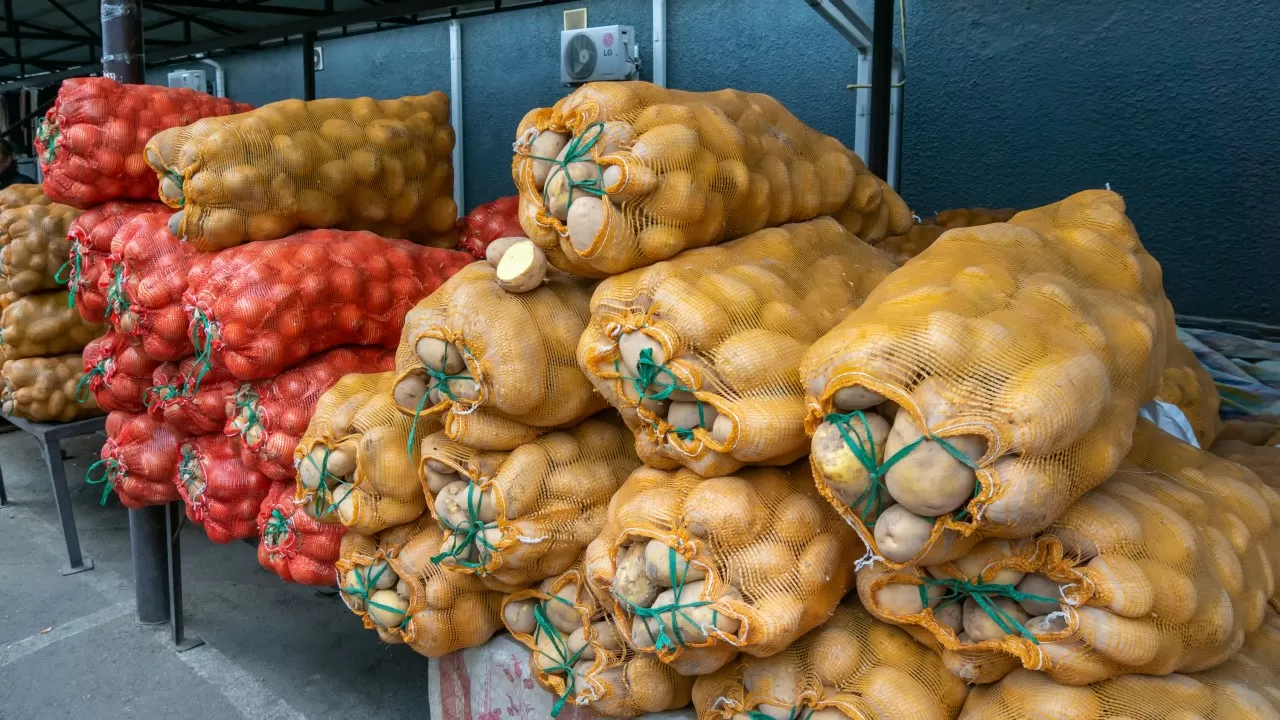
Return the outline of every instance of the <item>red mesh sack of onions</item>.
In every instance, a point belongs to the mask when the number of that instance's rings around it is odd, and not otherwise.
[[[54,104],[40,124],[35,141],[43,176],[43,193],[57,202],[84,209],[115,199],[159,200],[155,174],[144,161],[143,150],[152,136],[165,129],[188,125],[202,118],[234,114],[251,110],[253,106],[182,88],[171,88],[149,85],[124,85],[106,78],[72,78],[63,81]]]
[[[151,386],[153,374],[160,364],[146,356],[139,347],[130,343],[129,339],[110,329],[105,335],[89,343],[82,354],[84,374],[78,384],[76,398],[83,403],[91,393],[100,408],[109,411],[124,411],[137,414],[145,411],[144,395]]]
[[[89,209],[77,217],[68,228],[70,252],[66,273],[71,301],[86,322],[101,322],[107,318],[107,303],[104,286],[99,285],[101,276],[111,268],[110,257],[112,240],[123,225],[139,215],[151,213],[171,214],[172,210],[157,202],[135,202],[111,201]]]
[[[333,586],[337,584],[336,562],[339,556],[342,538],[348,529],[340,523],[322,523],[306,511],[311,505],[297,505],[294,499],[294,482],[274,483],[259,509],[258,524],[259,533],[258,560],[261,565],[279,576],[286,582],[320,586]]]
[[[318,353],[344,344],[396,348],[406,312],[473,259],[468,254],[384,238],[366,231],[312,230],[274,241],[243,244],[211,255],[206,265],[189,273],[184,305],[190,309],[192,338],[199,344],[197,356],[220,360],[236,378],[247,381],[272,377]]]
[[[271,480],[242,463],[234,441],[221,435],[208,435],[189,439],[181,445],[179,466],[173,481],[185,505],[188,518],[203,527],[211,541],[221,544],[258,535],[257,520],[261,506],[272,486]]]
[[[346,375],[354,373],[368,374],[389,371],[394,368],[394,351],[378,348],[341,347],[324,352],[273,378],[240,384],[232,396],[224,430],[226,436],[237,437],[247,464],[277,481],[293,481],[295,476],[294,453],[313,415],[320,396]]]
[[[209,260],[209,256],[196,251],[170,234],[167,225],[171,216],[167,214],[146,214],[134,218],[122,227],[113,240],[109,272],[105,272],[98,282],[106,299],[111,326],[142,344],[145,354],[154,359],[164,361],[177,360],[195,354],[189,329],[189,319],[183,304],[183,295],[187,288],[189,273]]]
[[[459,233],[458,249],[471,253],[476,259],[485,260],[487,248],[494,240],[504,237],[527,237],[518,220],[519,195],[500,198],[477,206],[467,215],[457,221]]]
[[[232,398],[240,384],[222,367],[208,367],[202,362],[190,357],[177,362],[162,363],[154,372],[144,402],[151,417],[182,433],[190,435],[221,435],[230,410]]]
[[[104,485],[102,500],[103,505],[111,491],[115,491],[124,505],[132,509],[165,504],[180,499],[173,480],[177,470],[180,444],[184,438],[147,415],[118,411],[109,413],[106,424],[107,439],[101,451],[101,460],[90,466],[86,476],[87,483]]]

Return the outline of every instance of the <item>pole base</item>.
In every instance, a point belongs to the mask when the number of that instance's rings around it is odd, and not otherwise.
[[[185,637],[182,641],[175,643],[174,648],[175,652],[182,653],[206,644],[201,637],[195,635],[191,635]]]
[[[63,565],[60,569],[60,574],[64,576],[72,575],[87,571],[94,569],[94,563],[89,557],[83,557],[81,566],[74,567],[69,564]]]

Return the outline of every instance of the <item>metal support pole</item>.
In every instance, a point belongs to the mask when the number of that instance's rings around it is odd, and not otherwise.
[[[179,502],[170,502],[166,507],[166,534],[169,539],[168,558],[169,605],[173,643],[177,652],[183,652],[204,644],[200,636],[185,636],[182,593],[180,530],[183,513],[183,504]]]
[[[303,86],[304,100],[316,100],[314,51],[316,36],[315,32],[308,32],[303,34],[302,44],[303,66]]]
[[[52,439],[43,437],[42,452],[49,471],[52,490],[59,515],[68,554],[68,565],[61,569],[61,574],[66,575],[82,572],[93,568],[93,562],[83,557],[73,513],[59,439]]]
[[[652,83],[660,87],[667,87],[667,23],[666,0],[652,0],[652,24],[653,28],[652,53]]]
[[[130,540],[135,587],[136,608],[138,621],[145,624],[158,624],[170,621],[170,598],[168,582],[168,538],[166,532],[166,507],[158,506],[129,511]]]
[[[465,187],[463,170],[464,164],[463,84],[462,71],[463,55],[461,31],[461,23],[456,19],[449,22],[451,87],[450,94],[450,119],[455,131],[455,144],[453,152],[453,191],[459,217],[466,213],[465,199]]]
[[[893,51],[894,0],[875,0],[871,70],[870,131],[867,162],[868,168],[883,180],[888,178],[892,63]]]
[[[143,59],[141,9],[138,0],[101,0],[100,10],[103,50],[103,75],[120,83],[133,84],[145,84]]]

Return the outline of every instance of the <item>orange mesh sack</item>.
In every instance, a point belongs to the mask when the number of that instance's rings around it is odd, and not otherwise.
[[[578,367],[575,351],[589,315],[591,282],[552,272],[543,284],[528,293],[509,293],[496,284],[494,267],[477,261],[460,271],[408,313],[397,355],[396,403],[403,413],[441,418],[449,438],[476,449],[509,450],[529,441],[548,428],[573,426],[606,406]]]
[[[92,340],[103,335],[106,329],[105,325],[85,322],[75,310],[69,306],[67,290],[22,297],[16,300],[0,314],[0,359],[17,359],[33,357],[49,357],[69,353],[78,353]]]
[[[476,578],[442,570],[429,560],[442,539],[442,533],[430,518],[426,515],[413,522],[388,528],[374,537],[353,533],[344,536],[337,566],[337,575],[342,598],[349,608],[360,617],[366,628],[376,631],[384,642],[409,645],[416,652],[427,657],[437,657],[458,650],[483,644],[501,627],[501,594],[485,589]]]
[[[996,684],[974,688],[960,715],[961,720],[1012,720],[1026,718],[1041,720],[1072,720],[1087,718],[1106,720],[1165,720],[1169,718],[1204,720],[1260,720],[1280,717],[1280,680],[1276,670],[1280,662],[1280,618],[1269,612],[1265,624],[1247,637],[1243,648],[1222,666],[1204,672],[1160,677],[1130,675],[1092,684],[1083,688],[1060,685],[1041,674],[1018,669]]]
[[[138,215],[153,213],[170,213],[169,209],[160,203],[111,201],[82,212],[69,226],[67,234],[70,245],[70,255],[65,272],[71,301],[86,321],[97,322],[108,318],[105,287],[99,287],[103,273],[111,269],[110,257],[113,239],[121,227]]]
[[[245,242],[282,238],[300,228],[369,230],[385,237],[407,238],[443,247],[455,246],[457,209],[452,197],[454,132],[449,122],[449,98],[438,92],[389,100],[357,99],[284,100],[235,116],[205,119],[157,134],[146,146],[145,159],[159,177],[159,198],[179,211],[175,233],[201,250],[214,251]]]
[[[683,675],[704,675],[723,667],[741,651],[758,658],[776,654],[804,633],[823,623],[854,584],[854,562],[863,550],[855,534],[820,497],[803,462],[784,468],[745,468],[731,476],[704,479],[684,468],[668,473],[643,466],[631,476],[610,502],[605,528],[583,554],[588,579],[597,595],[607,600],[620,628],[636,650],[655,654]]]
[[[961,558],[924,568],[893,571],[876,564],[858,572],[858,592],[866,608],[882,619],[907,626],[917,639],[941,648],[948,667],[966,681],[981,683],[997,680],[1018,665],[1045,673],[1061,684],[1082,685],[1128,673],[1160,675],[1209,669],[1225,661],[1263,620],[1268,600],[1274,598],[1280,552],[1271,526],[1280,515],[1280,496],[1245,468],[1184,444],[1142,419],[1135,430],[1132,450],[1118,473],[1076,501],[1051,527],[1036,537],[1018,540],[986,539]]]
[[[26,295],[67,286],[68,279],[63,268],[69,256],[71,246],[67,236],[68,228],[81,212],[69,206],[54,203],[46,205],[28,205],[0,212],[0,276],[6,280],[11,292]]]
[[[257,520],[260,508],[271,487],[271,480],[243,464],[233,441],[221,435],[206,435],[187,440],[181,447],[181,457],[174,482],[185,505],[187,517],[204,528],[211,541],[222,544],[258,536]]]
[[[107,269],[99,280],[99,288],[106,300],[110,323],[120,332],[140,343],[148,356],[161,361],[179,360],[195,353],[183,298],[188,286],[188,275],[195,268],[203,269],[210,258],[172,237],[165,228],[171,216],[166,213],[150,213],[137,216],[122,226],[112,241],[112,250]]]
[[[261,566],[278,575],[284,582],[330,587],[335,584],[335,565],[346,528],[340,525],[321,523],[294,502],[294,489],[292,483],[274,483],[259,509],[258,526],[261,539],[258,546],[258,559]]]
[[[1167,363],[1162,375],[1161,389],[1156,399],[1177,406],[1187,418],[1200,445],[1206,448],[1213,444],[1221,424],[1219,416],[1220,397],[1213,379],[1194,353],[1181,342],[1174,333],[1170,333],[1167,351]]]
[[[829,621],[800,638],[778,654],[765,658],[743,656],[715,673],[699,677],[694,684],[693,699],[699,720],[733,720],[734,716],[755,718],[829,720],[897,720],[901,718],[954,718],[969,691],[965,683],[948,672],[937,655],[916,643],[906,632],[875,620],[856,601],[840,605]]]
[[[508,593],[568,570],[603,527],[608,501],[640,463],[634,451],[634,438],[614,413],[602,413],[569,430],[548,433],[510,452],[478,451],[448,439],[442,432],[422,441],[420,474],[434,517],[447,534],[433,560],[449,570],[478,575],[487,586]]]
[[[1220,425],[1220,429],[1214,445],[1230,440],[1238,441],[1252,445],[1261,445],[1280,446],[1280,416],[1272,415],[1259,415],[1242,418],[1235,418],[1223,421]]]
[[[889,260],[828,217],[804,223],[763,230],[722,245],[688,251],[671,260],[609,278],[600,284],[592,298],[590,323],[578,346],[579,362],[599,391],[629,419],[645,447],[653,446],[668,461],[678,462],[705,476],[729,474],[745,464],[786,465],[807,454],[804,390],[799,378],[799,364],[807,347],[850,313],[894,268]]]
[[[588,707],[602,717],[626,718],[680,708],[689,704],[693,680],[678,674],[652,654],[639,653],[632,649],[601,603],[589,589],[581,565],[576,565],[564,573],[544,580],[539,586],[511,594],[503,601],[503,622],[516,640],[530,649],[530,672],[541,687],[559,697],[552,709],[552,717],[557,717],[566,704]]]
[[[411,522],[426,513],[427,507],[411,448],[415,437],[425,437],[439,429],[439,423],[427,418],[412,419],[398,412],[391,397],[393,372],[346,375],[321,396],[293,456],[297,470],[296,501],[315,517],[329,523],[339,523],[362,535],[371,535],[386,528]]]
[[[126,507],[133,509],[166,504],[180,499],[174,480],[177,471],[180,444],[185,438],[144,414],[132,414],[118,411],[109,414],[106,423],[107,440],[101,451],[101,460],[89,468],[86,474],[86,483],[103,485],[102,505],[106,503],[109,494],[114,490]]]
[[[21,417],[36,422],[69,422],[80,418],[103,414],[92,395],[78,402],[77,391],[84,373],[80,354],[70,354],[52,357],[36,357],[5,361],[0,369],[0,415]]]
[[[12,184],[0,190],[0,211],[27,205],[49,205],[54,201],[46,196],[41,185],[37,184]]]
[[[151,385],[152,377],[159,364],[143,355],[139,346],[131,345],[125,337],[113,331],[108,331],[106,335],[89,343],[83,353],[83,374],[76,388],[76,400],[85,403],[92,397],[100,408],[107,411],[145,412],[144,396]]]
[[[738,238],[768,227],[831,215],[868,243],[908,230],[912,221],[910,210],[895,192],[868,171],[859,158],[837,140],[808,128],[771,96],[728,90],[701,93],[666,89],[644,82],[587,83],[551,107],[531,110],[518,126],[512,170],[521,198],[520,220],[529,237],[547,252],[550,262],[567,271],[599,278],[665,260],[682,251]]]
[[[1280,447],[1269,445],[1252,445],[1239,440],[1219,440],[1209,449],[1213,454],[1245,467],[1255,473],[1262,482],[1270,487],[1280,490]]]
[[[1171,309],[1162,291],[1160,266],[1141,246],[1118,194],[1087,190],[1056,204],[1017,214],[1010,223],[954,230],[882,282],[858,309],[808,350],[800,368],[808,399],[813,469],[820,489],[867,542],[873,556],[896,567],[904,563],[930,564],[963,555],[980,536],[1025,537],[1047,527],[1072,501],[1110,476],[1127,451],[1138,408],[1158,391]],[[928,527],[905,534],[897,523],[878,523],[881,511]]]
[[[246,462],[275,481],[293,481],[295,477],[295,451],[311,419],[321,395],[332,387],[344,376],[351,373],[389,371],[393,366],[393,352],[380,348],[343,347],[324,352],[274,378],[240,384],[230,399],[232,406],[225,414],[223,434],[236,439]]]
[[[221,434],[232,407],[232,398],[240,384],[224,369],[215,369],[203,374],[199,361],[187,358],[177,363],[167,362],[158,366],[152,375],[151,386],[144,395],[144,403],[153,418],[164,422],[171,428],[183,434],[192,435]]]

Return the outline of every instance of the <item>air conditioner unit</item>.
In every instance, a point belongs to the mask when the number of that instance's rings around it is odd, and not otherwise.
[[[635,42],[634,28],[630,26],[614,25],[561,31],[561,72],[562,82],[567,85],[598,81],[625,80],[638,79],[640,70],[639,50]]]

